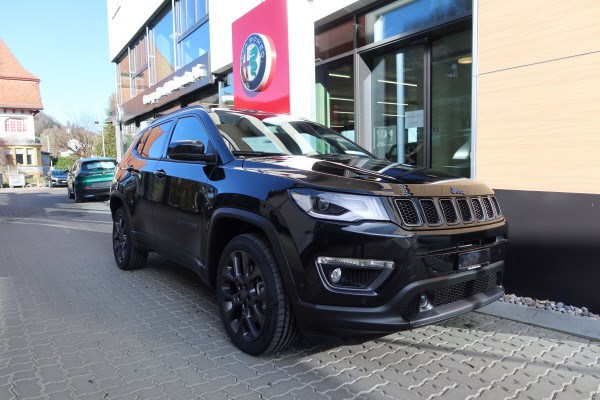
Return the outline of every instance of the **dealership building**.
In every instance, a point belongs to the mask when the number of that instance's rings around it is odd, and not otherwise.
[[[594,293],[600,278],[600,88],[600,5],[597,0],[554,1],[428,0],[128,0],[107,0],[110,58],[115,63],[117,106],[113,113],[118,135],[119,159],[137,132],[157,117],[189,105],[247,108],[294,114],[318,121],[350,138],[381,158],[481,180],[494,189],[511,226],[505,285],[509,292],[585,305],[599,312],[600,300]]]

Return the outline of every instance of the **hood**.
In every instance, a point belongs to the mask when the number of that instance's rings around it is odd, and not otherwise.
[[[264,173],[276,175],[319,186],[325,186],[341,188],[361,189],[380,192],[392,192],[403,195],[443,196],[473,194],[487,194],[492,192],[488,187],[480,183],[464,178],[451,175],[428,168],[416,167],[370,158],[361,158],[341,157],[334,160],[324,160],[310,157],[292,156],[274,156],[276,157],[253,158],[244,160],[243,167]]]

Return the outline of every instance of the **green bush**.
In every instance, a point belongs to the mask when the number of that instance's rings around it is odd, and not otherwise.
[[[59,157],[56,162],[54,166],[55,169],[65,170],[69,170],[72,167],[73,163],[79,158],[76,156],[68,156],[66,157]]]

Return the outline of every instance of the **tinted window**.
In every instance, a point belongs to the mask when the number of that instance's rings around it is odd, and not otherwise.
[[[187,117],[179,119],[172,135],[170,143],[185,140],[197,140],[202,142],[205,146],[206,152],[209,152],[210,145],[208,135],[204,126],[201,121],[194,117]]]
[[[114,169],[115,167],[116,162],[112,160],[97,160],[93,161],[89,161],[81,164],[81,170],[83,171],[103,170],[110,169]]]
[[[167,138],[166,134],[168,133],[172,124],[171,120],[160,125],[158,125],[143,133],[139,141],[136,149],[138,153],[144,157],[153,158],[157,158],[161,157],[164,148],[164,144]]]

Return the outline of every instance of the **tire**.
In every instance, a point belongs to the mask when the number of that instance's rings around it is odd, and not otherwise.
[[[262,238],[253,234],[245,234],[233,238],[227,245],[222,253],[217,272],[217,301],[222,321],[228,335],[233,343],[241,350],[252,355],[263,355],[282,350],[294,342],[298,331],[289,300],[285,294],[283,282],[274,256]]]
[[[75,197],[73,193],[67,188],[67,192],[69,200],[70,199],[74,199]]]
[[[74,198],[76,203],[81,203],[83,200],[80,196],[76,190],[75,188],[73,191],[73,198]]]
[[[113,218],[113,251],[116,262],[119,268],[126,271],[131,270],[138,269],[144,266],[146,262],[148,254],[147,252],[141,251],[134,246],[131,239],[131,230],[127,214],[123,207],[118,209]]]

